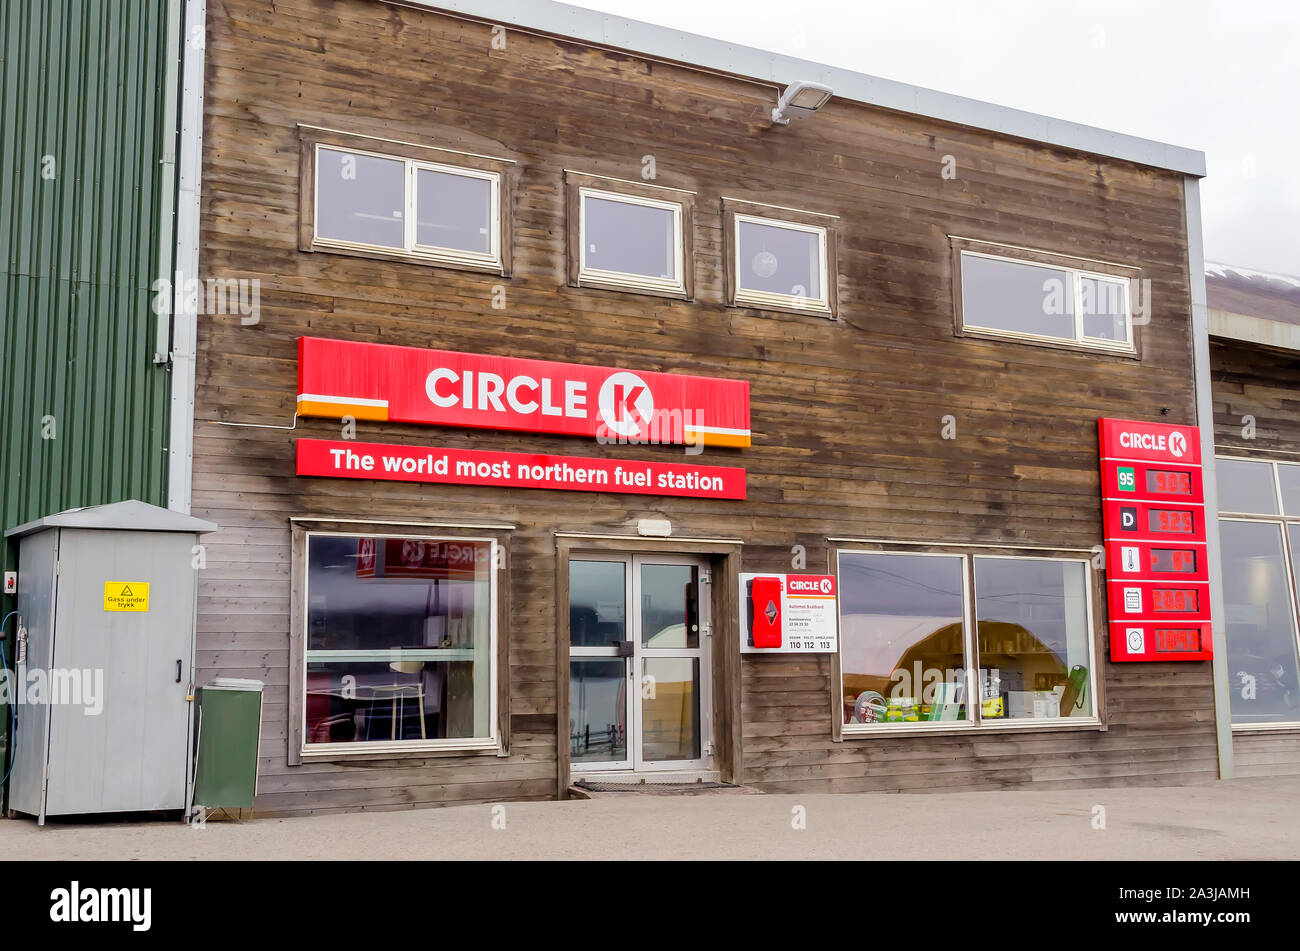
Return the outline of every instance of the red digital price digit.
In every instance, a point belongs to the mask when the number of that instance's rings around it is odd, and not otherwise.
[[[1148,515],[1149,529],[1154,532],[1163,533],[1191,534],[1194,530],[1193,516],[1191,512],[1161,509],[1150,509]]]
[[[1158,612],[1175,613],[1185,613],[1197,611],[1197,592],[1193,589],[1153,589],[1153,596],[1154,610]]]

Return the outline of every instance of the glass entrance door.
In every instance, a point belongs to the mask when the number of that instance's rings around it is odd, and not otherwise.
[[[711,767],[709,672],[710,635],[705,565],[693,558],[661,555],[598,556],[572,558],[569,575],[570,642],[570,755],[574,771],[612,770],[635,771],[697,770]]]

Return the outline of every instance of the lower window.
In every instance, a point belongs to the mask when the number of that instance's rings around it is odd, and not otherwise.
[[[493,540],[308,533],[307,540],[304,747],[366,748],[366,744],[452,746],[494,739],[495,574]]]
[[[954,727],[1007,724],[1048,725],[1067,719],[1095,720],[1094,656],[1089,567],[1087,560],[871,551],[839,552],[841,655],[841,690],[845,731],[895,730],[939,722]]]
[[[1279,522],[1221,519],[1219,524],[1225,607],[1225,636],[1230,678],[1230,703],[1233,725],[1293,724],[1300,720],[1300,666],[1297,662],[1297,635],[1282,526]],[[1294,557],[1300,538],[1296,532],[1300,525],[1287,525]]]

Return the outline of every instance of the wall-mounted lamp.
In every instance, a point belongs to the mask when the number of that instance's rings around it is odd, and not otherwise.
[[[812,114],[823,106],[832,96],[831,88],[822,84],[806,81],[797,81],[790,84],[781,95],[771,115],[772,123],[779,125],[787,125],[791,118],[802,118]]]

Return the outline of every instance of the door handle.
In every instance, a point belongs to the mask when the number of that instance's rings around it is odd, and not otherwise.
[[[617,652],[617,656],[623,658],[629,658],[634,656],[634,642],[630,640],[623,640],[614,642]]]
[[[176,675],[175,682],[180,683],[182,679],[182,669],[183,663],[182,659],[177,659],[176,664]]]

